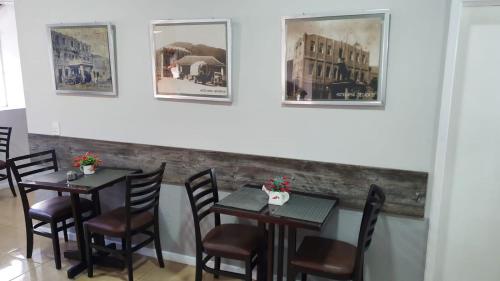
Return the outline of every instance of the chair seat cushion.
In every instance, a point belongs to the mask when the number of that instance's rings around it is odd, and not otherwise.
[[[247,258],[257,252],[257,251],[261,245],[265,245],[265,231],[255,226],[240,224],[223,224],[214,228],[208,232],[203,240],[203,247],[206,253],[209,255],[242,260]]]
[[[5,161],[1,160],[0,161],[0,170],[2,170],[6,168],[7,164]]]
[[[125,207],[121,207],[98,216],[93,218],[89,220],[84,223],[88,228],[90,232],[105,235],[117,237],[121,237],[125,236],[126,232],[126,211]],[[148,212],[143,212],[138,214],[131,217],[131,230],[137,230],[153,223],[154,221],[154,217],[152,213]]]
[[[296,254],[291,261],[292,265],[305,272],[317,272],[331,274],[333,279],[351,279],[355,266],[356,252],[357,248],[351,244],[341,241],[328,239],[320,237],[307,236],[304,239]]]
[[[69,196],[58,196],[48,199],[44,200],[40,202],[36,203],[29,208],[29,213],[32,218],[44,221],[55,220],[59,220],[66,219],[72,217],[72,213],[71,200]],[[91,201],[87,199],[81,198],[80,200],[80,204],[82,212],[86,212],[92,209],[92,205]]]

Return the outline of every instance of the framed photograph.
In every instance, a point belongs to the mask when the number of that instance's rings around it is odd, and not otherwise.
[[[152,21],[150,30],[153,73],[154,96],[158,98],[231,102],[231,28],[229,19],[209,19],[207,20],[162,20]]]
[[[56,93],[61,94],[98,95],[103,95],[112,96],[117,95],[115,69],[115,55],[113,29],[111,24],[107,23],[83,23],[79,24],[60,24],[48,25],[49,39],[49,53],[52,70],[51,70]]]
[[[371,11],[330,15],[287,17],[282,20],[282,103],[292,105],[343,105],[366,106],[383,106],[385,101],[386,75],[390,14],[388,10]]]

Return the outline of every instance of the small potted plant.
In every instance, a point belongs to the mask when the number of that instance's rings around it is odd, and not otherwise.
[[[94,174],[96,169],[102,162],[96,154],[88,152],[84,153],[84,154],[74,157],[73,162],[73,166],[75,167],[79,167],[80,169],[86,175]]]
[[[274,205],[282,205],[289,200],[290,182],[290,178],[284,176],[281,177],[277,177],[270,179],[263,185],[262,189],[268,194],[269,198],[268,203]]]

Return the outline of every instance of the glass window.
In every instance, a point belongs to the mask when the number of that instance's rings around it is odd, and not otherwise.
[[[324,45],[325,44],[321,43],[319,45],[319,53],[323,54],[321,53],[323,53],[323,49]]]
[[[313,52],[315,52],[316,48],[316,46],[315,41],[311,41],[310,51]]]
[[[308,74],[311,75],[312,75],[314,66],[314,63],[309,63],[308,70]]]
[[[321,76],[322,74],[322,66],[323,65],[319,64],[317,66],[317,76]]]

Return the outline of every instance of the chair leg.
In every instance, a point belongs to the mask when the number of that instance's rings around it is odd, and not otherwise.
[[[86,250],[87,270],[87,274],[89,278],[92,277],[93,277],[93,260],[91,243],[92,243],[92,235],[86,225],[84,225],[84,238],[86,242]]]
[[[60,252],[59,239],[57,229],[57,223],[55,222],[51,222],[50,225],[51,228],[52,240],[54,255],[56,269],[61,269],[61,256]]]
[[[164,268],[164,261],[162,256],[162,252],[160,238],[159,225],[157,221],[154,226],[154,232],[155,236],[154,239],[154,243],[156,251],[157,258],[160,268]]]
[[[305,273],[301,273],[301,281],[307,281],[307,274]]]
[[[251,263],[252,259],[250,257],[249,259],[245,261],[245,281],[252,281],[252,265],[251,267],[252,261]]]
[[[27,248],[27,258],[31,258],[32,257],[33,247],[33,227],[31,223],[26,222],[26,230]]]
[[[202,281],[203,265],[202,257],[201,253],[197,253],[196,260],[196,270],[195,281]]]
[[[287,273],[287,281],[295,281],[296,276],[297,272],[294,270],[290,264],[288,264]]]
[[[67,242],[68,242],[68,236],[67,229],[67,225],[65,220],[62,221],[63,231],[64,241]]]
[[[128,281],[133,281],[133,265],[132,254],[131,237],[127,237],[125,240],[126,247],[125,252],[125,256],[128,272]]]
[[[14,186],[13,182],[12,177],[11,171],[9,167],[7,167],[6,170],[7,171],[7,175],[9,186],[14,197],[17,197]]]
[[[215,270],[214,274],[214,278],[219,278],[220,274],[221,258],[222,257],[215,257],[214,260],[214,270]]]

